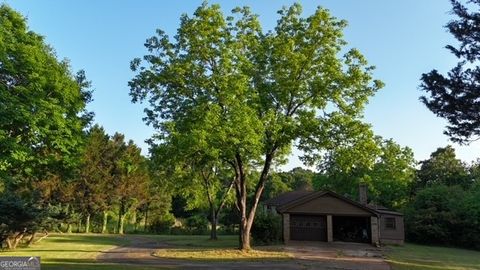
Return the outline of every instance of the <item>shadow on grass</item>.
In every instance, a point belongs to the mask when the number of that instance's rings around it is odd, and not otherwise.
[[[96,269],[103,270],[144,270],[167,269],[175,269],[175,267],[167,266],[148,266],[136,265],[120,264],[100,262],[90,260],[86,259],[51,259],[45,262],[42,262],[42,270],[60,270],[60,269],[84,270]]]
[[[40,249],[28,248],[28,250],[5,250],[0,253],[0,254],[5,253],[5,254],[19,252],[19,251],[30,252],[47,252],[64,253],[73,252],[78,253],[76,252],[83,253],[97,253],[101,251],[102,250],[92,250],[72,249]]]
[[[120,244],[128,242],[127,237],[118,235],[111,235],[93,234],[89,235],[81,234],[71,234],[67,235],[54,235],[49,238],[49,242],[56,243],[86,243],[93,244],[91,243],[102,245],[111,245]]]

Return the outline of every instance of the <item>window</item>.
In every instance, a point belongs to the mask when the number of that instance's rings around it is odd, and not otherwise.
[[[386,218],[385,219],[385,228],[388,229],[392,229],[392,230],[396,229],[396,221],[394,217],[388,217]]]

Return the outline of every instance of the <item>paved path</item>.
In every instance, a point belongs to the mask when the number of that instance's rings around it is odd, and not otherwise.
[[[101,255],[97,257],[97,260],[108,263],[148,266],[156,266],[168,268],[187,269],[278,269],[291,270],[304,269],[369,270],[390,270],[388,264],[382,259],[380,250],[367,245],[360,244],[326,243],[317,243],[293,242],[286,246],[284,250],[294,255],[294,259],[289,261],[249,261],[227,262],[200,262],[184,260],[163,259],[152,255],[156,250],[164,248],[175,247],[164,242],[149,238],[148,236],[128,236],[130,241],[128,245],[123,246],[104,251]]]
[[[331,269],[354,270],[390,270],[389,264],[385,262],[382,254],[382,250],[367,244],[351,243],[342,243],[304,242],[295,242],[291,241],[285,248],[286,251],[294,255],[295,259],[307,269]]]

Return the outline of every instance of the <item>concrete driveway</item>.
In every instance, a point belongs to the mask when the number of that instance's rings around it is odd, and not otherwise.
[[[301,264],[308,269],[328,269],[363,270],[390,270],[389,264],[385,262],[382,253],[382,249],[374,247],[368,244],[354,243],[336,242],[332,243],[318,242],[292,241],[287,245],[285,247],[285,251],[293,254],[297,262]]]

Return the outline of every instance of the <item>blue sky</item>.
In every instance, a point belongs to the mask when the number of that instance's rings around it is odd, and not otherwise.
[[[457,61],[443,46],[456,43],[443,27],[453,17],[449,14],[450,6],[449,0],[398,0],[394,1],[376,0],[326,0],[322,1],[301,1],[305,15],[312,14],[318,5],[329,8],[333,15],[349,22],[344,35],[350,47],[356,47],[363,53],[371,64],[377,67],[375,75],[387,85],[372,98],[365,112],[365,121],[371,124],[375,133],[386,138],[393,138],[397,143],[413,148],[417,160],[426,159],[436,148],[450,144],[454,145],[460,158],[468,162],[479,157],[480,143],[461,147],[451,143],[443,133],[445,121],[436,117],[417,100],[421,93],[418,88],[420,75],[434,68],[446,73]],[[147,146],[144,142],[154,131],[142,122],[143,105],[130,103],[127,83],[134,75],[129,69],[129,61],[145,54],[143,43],[158,27],[173,36],[179,24],[179,16],[183,13],[191,14],[202,1],[93,1],[61,1],[49,0],[39,1],[3,0],[8,4],[28,18],[30,29],[46,37],[46,41],[53,46],[60,58],[69,58],[74,70],[84,69],[95,90],[94,99],[88,108],[96,113],[95,121],[104,126],[109,133],[121,132],[141,146],[146,152]],[[272,29],[278,17],[276,11],[284,5],[290,5],[295,1],[210,1],[210,3],[219,3],[226,12],[239,5],[248,5],[259,15],[264,29]],[[299,153],[295,150],[288,164],[282,169],[288,169],[302,165],[296,157]]]

